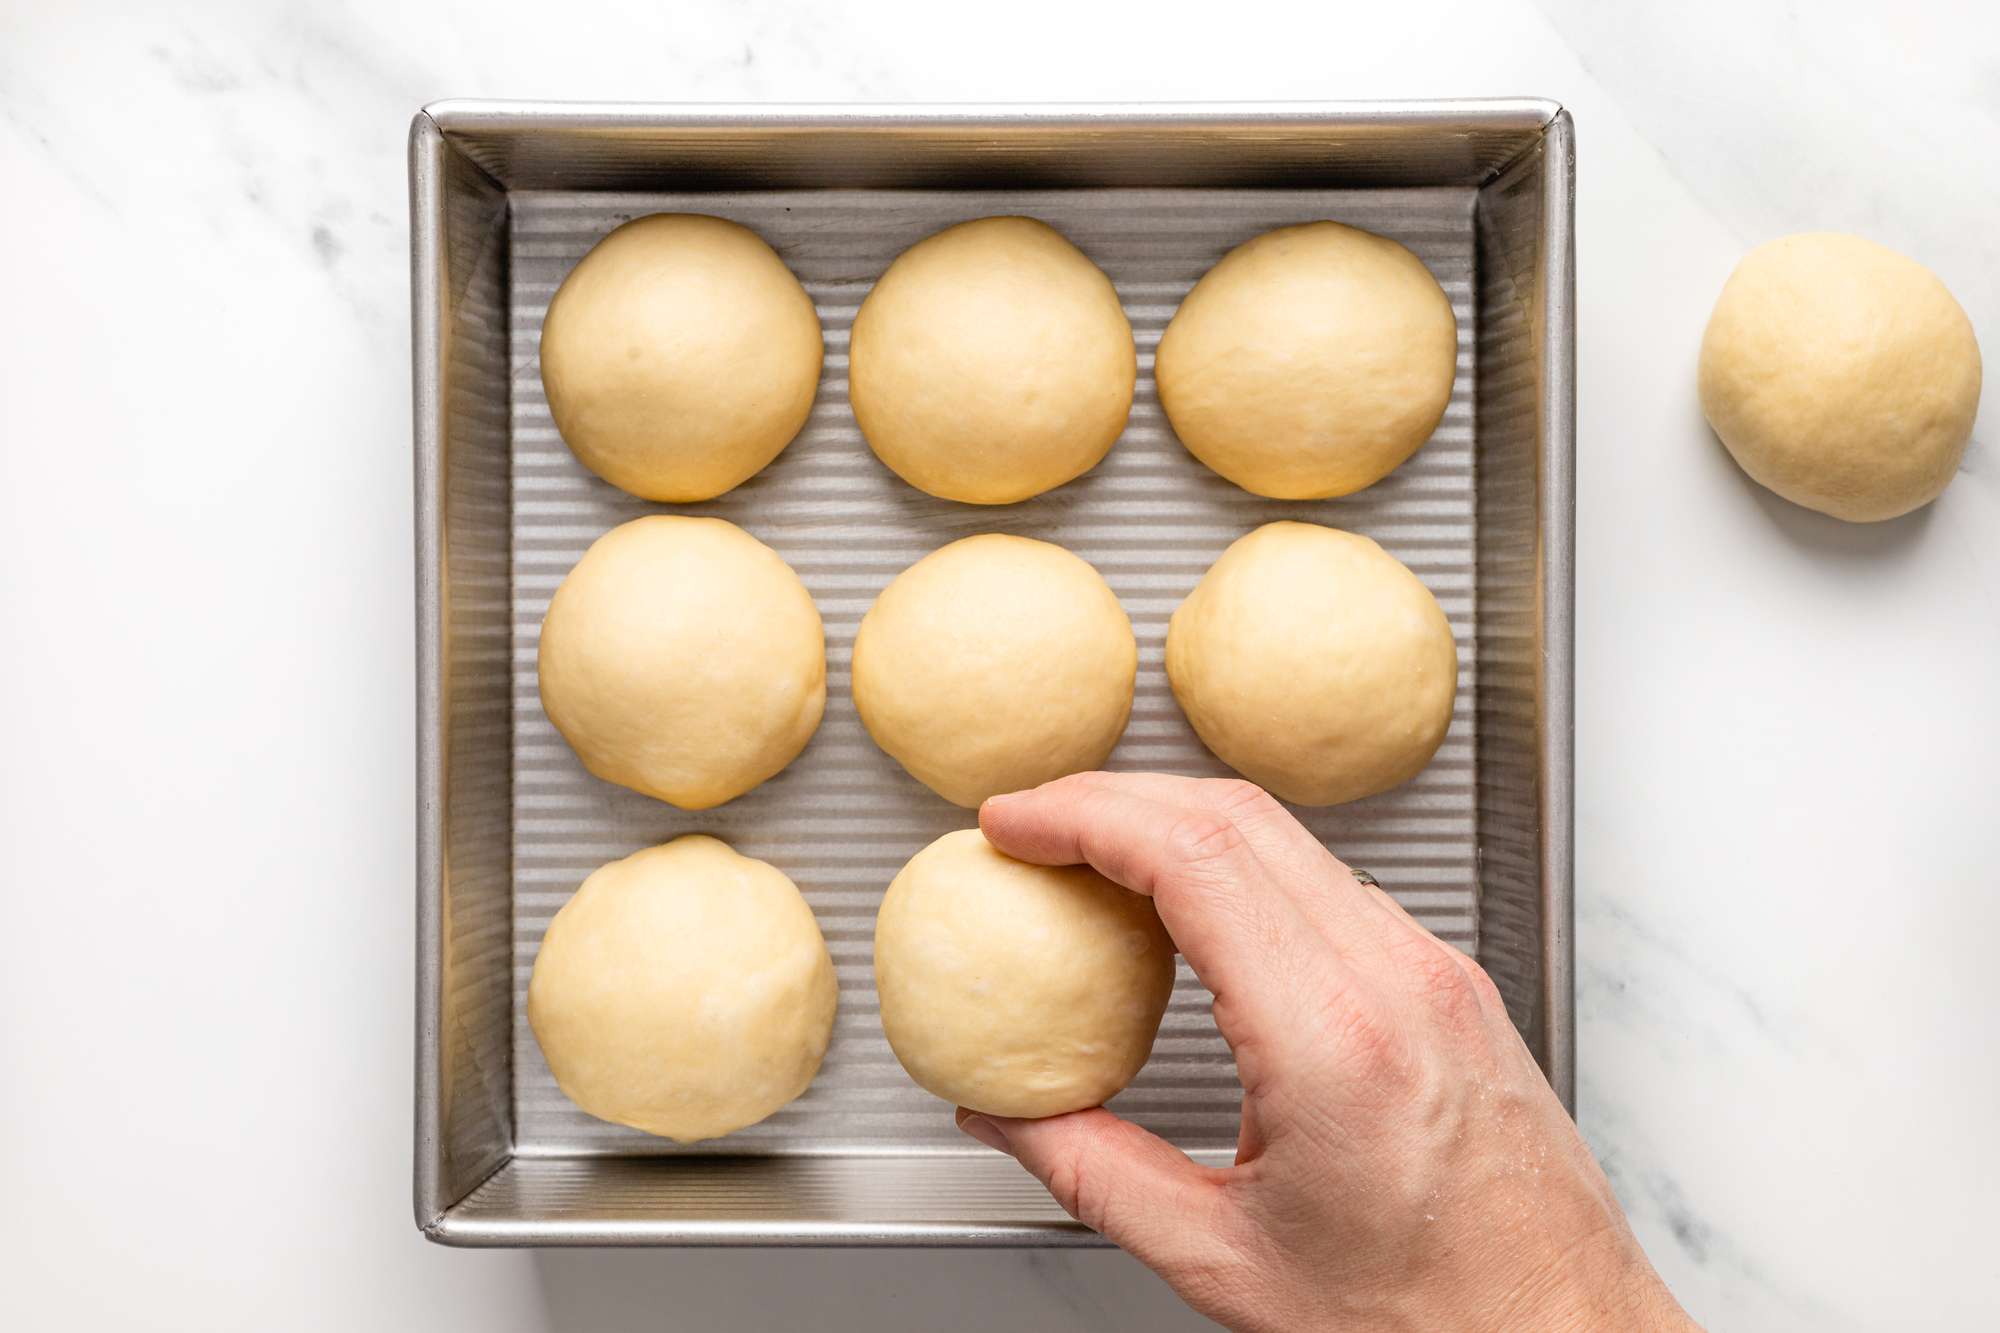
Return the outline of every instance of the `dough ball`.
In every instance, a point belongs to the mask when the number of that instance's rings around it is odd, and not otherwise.
[[[1129,892],[1086,867],[1045,867],[1016,861],[995,850],[976,828],[948,833],[909,860],[883,898],[875,932],[875,970],[884,1032],[900,1062],[919,1086],[948,1101],[982,1112],[1013,1117],[1043,1117],[1099,1105],[1125,1087],[1146,1063],[1174,981],[1174,947],[1148,898]]]
[[[553,918],[535,961],[527,997],[527,1019],[563,1094],[593,1116],[686,1143],[717,1137],[760,1121],[800,1095],[814,1078],[828,1044],[838,995],[834,967],[813,914],[793,883],[772,865],[743,856],[714,838],[694,834],[634,854],[596,870]]]
[[[1457,682],[1457,654],[1450,623],[1435,598],[1411,571],[1367,537],[1313,524],[1274,521],[1232,543],[1171,617],[1164,658],[1172,690],[1203,744],[1238,772],[1285,800],[1306,806],[1349,802],[1393,787],[1416,775],[1436,752],[1450,725]]]
[[[819,725],[826,696],[822,622],[807,589],[779,555],[731,523],[707,518],[648,516],[625,523],[600,537],[558,587],[543,623],[539,651],[540,695],[546,713],[592,774],[689,810],[707,809],[742,794],[780,771],[799,753]]]
[[[1123,733],[1133,700],[1137,653],[1132,627],[1115,595],[1091,565],[1056,544],[991,533],[950,543],[904,571],[885,589],[860,624],[853,651],[853,694],[861,719],[878,745],[933,791],[960,806],[975,807],[988,797],[1101,766]]]
[[[1253,494],[1282,499],[1316,499],[1350,494],[1376,482],[1412,455],[1433,434],[1449,403],[1456,371],[1457,331],[1450,301],[1422,261],[1395,240],[1324,220],[1273,230],[1234,248],[1193,287],[1161,337],[1154,369],[1161,403],[1178,438],[1206,466]]]
[[[898,256],[857,311],[851,334],[850,398],[859,427],[877,456],[908,483],[932,495],[968,503],[1003,504],[1025,499],[1078,477],[1101,461],[1126,425],[1136,379],[1136,349],[1129,324],[1110,280],[1086,257],[1048,225],[1023,217],[994,217],[958,224],[923,240]]]
[[[1921,264],[1860,237],[1822,232],[1784,237],[1750,251],[1727,280],[1708,323],[1700,351],[1699,390],[1705,416],[1739,465],[1756,481],[1788,500],[1841,519],[1869,522],[1896,517],[1933,500],[1953,478],[1971,433],[1981,390],[1981,357],[1970,321],[1941,281]]]
[[[697,502],[727,492],[765,467],[803,427],[814,399],[823,357],[822,332],[812,300],[775,252],[751,230],[723,219],[693,214],[657,214],[629,221],[601,239],[567,275],[548,307],[539,350],[543,383],[555,425],[580,462],[610,483],[647,500]]]

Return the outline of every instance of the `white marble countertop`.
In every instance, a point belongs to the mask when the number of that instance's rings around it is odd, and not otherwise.
[[[1957,291],[1993,360],[2000,351],[2000,20],[1990,6],[1691,0],[1642,12],[1579,0],[1462,0],[1426,6],[1168,6],[696,3],[609,5],[587,24],[566,6],[485,0],[475,4],[9,5],[0,19],[0,237],[8,316],[0,321],[0,696],[13,702],[0,759],[0,882],[11,939],[1,974],[0,1229],[25,1327],[616,1329],[1195,1328],[1147,1273],[1115,1253],[456,1253],[425,1244],[410,1224],[411,525],[404,129],[418,105],[444,95],[705,100],[1065,100],[1550,95],[1573,109],[1579,134],[1578,921],[1581,1119],[1664,1274],[1697,1316],[1728,1329],[1963,1328],[2000,1326],[1990,1255],[2000,1160],[2000,502],[1994,389],[1958,482],[1928,511],[1878,527],[1847,527],[1781,503],[1746,482],[1702,427],[1692,357],[1714,291],[1743,249],[1791,229],[1856,229],[1922,259]]]

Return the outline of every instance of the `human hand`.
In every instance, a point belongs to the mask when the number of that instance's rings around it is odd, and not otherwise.
[[[1694,1328],[1645,1259],[1603,1175],[1509,1020],[1495,986],[1475,962],[1423,929],[1379,889],[1363,885],[1276,801],[1247,782],[1091,772],[985,802],[979,820],[988,840],[1012,857],[1045,864],[1087,863],[1127,889],[1150,895],[1182,954],[1214,996],[1213,1016],[1234,1054],[1245,1097],[1235,1165],[1205,1168],[1153,1134],[1100,1108],[1033,1121],[957,1112],[966,1133],[1019,1159],[1067,1211],[1153,1268],[1194,1308],[1238,1330]]]

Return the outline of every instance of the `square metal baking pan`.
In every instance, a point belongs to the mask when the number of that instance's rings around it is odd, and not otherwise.
[[[726,107],[443,102],[417,115],[411,136],[419,740],[415,1213],[424,1234],[447,1244],[1092,1244],[1015,1164],[957,1135],[946,1108],[906,1080],[882,1039],[872,992],[870,929],[881,890],[908,855],[971,817],[927,792],[869,744],[846,692],[852,632],[892,575],[946,540],[991,529],[1058,540],[1100,568],[1131,614],[1142,652],[1133,720],[1109,767],[1220,774],[1174,707],[1160,662],[1166,617],[1227,543],[1263,521],[1295,517],[1369,533],[1413,568],[1441,599],[1459,640],[1462,679],[1451,733],[1423,776],[1379,798],[1300,816],[1440,934],[1477,953],[1564,1101],[1572,1095],[1571,856],[1572,813],[1573,163],[1569,117],[1546,100],[1412,103],[961,108]],[[797,272],[820,309],[828,350],[819,397],[805,431],[763,474],[715,502],[670,508],[731,518],[780,551],[812,590],[828,628],[829,702],[821,732],[786,772],[738,801],[692,816],[589,778],[541,714],[533,672],[539,621],[555,584],[598,534],[653,507],[614,490],[574,462],[550,423],[537,363],[541,314],[566,269],[619,220],[672,210],[717,213],[752,225]],[[689,1149],[590,1119],[560,1096],[525,1025],[520,997],[546,922],[591,868],[637,848],[700,829],[790,873],[817,911],[840,975],[841,1009],[822,1074],[804,1097],[757,1127]],[[1140,349],[1140,382],[1129,427],[1106,461],[1085,478],[1018,506],[974,508],[924,497],[880,467],[857,432],[846,399],[846,331],[867,287],[900,249],[949,222],[1001,212],[1046,219],[1107,270],[1127,308]],[[1272,226],[1329,216],[1399,238],[1427,262],[1450,295],[1460,324],[1458,380],[1444,423],[1413,460],[1360,495],[1310,504],[1259,500],[1208,473],[1173,440],[1151,385],[1152,348],[1183,293],[1229,247]],[[1203,1157],[1227,1161],[1236,1139],[1234,1067],[1185,968],[1150,1065],[1112,1105]]]

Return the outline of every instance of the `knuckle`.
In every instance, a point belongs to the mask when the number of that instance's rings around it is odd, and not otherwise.
[[[1478,962],[1465,955],[1460,955],[1465,959],[1461,969],[1466,972],[1468,982],[1481,1006],[1489,1011],[1505,1013],[1505,1001],[1492,977]]]
[[[1467,971],[1446,949],[1433,946],[1426,948],[1406,965],[1411,981],[1417,992],[1431,1007],[1433,1012],[1449,1023],[1458,1024],[1476,1019],[1480,1010],[1480,997]]]
[[[1204,783],[1204,793],[1213,808],[1228,816],[1256,819],[1283,812],[1283,807],[1266,790],[1245,779],[1239,778],[1211,779]]]
[[[1062,1155],[1049,1163],[1044,1181],[1045,1187],[1058,1204],[1073,1216],[1081,1217],[1078,1206],[1083,1173],[1079,1162],[1072,1156]]]
[[[1371,997],[1342,991],[1331,998],[1323,1014],[1326,1033],[1343,1062],[1356,1076],[1356,1084],[1386,1090],[1397,1083],[1399,1076],[1408,1071],[1408,1051],[1390,1011]]]
[[[1356,1007],[1339,1016],[1337,1027],[1342,1045],[1352,1059],[1371,1069],[1392,1067],[1394,1063],[1390,1028],[1365,1008]]]
[[[1050,1194],[1065,1211],[1092,1230],[1103,1233],[1107,1226],[1109,1210],[1112,1200],[1108,1191],[1102,1187],[1099,1174],[1090,1170],[1081,1155],[1066,1151],[1051,1163],[1046,1185]]]
[[[1164,849],[1170,861],[1180,866],[1197,866],[1223,859],[1237,852],[1244,844],[1243,833],[1228,817],[1216,811],[1189,811],[1179,816],[1168,829]]]

